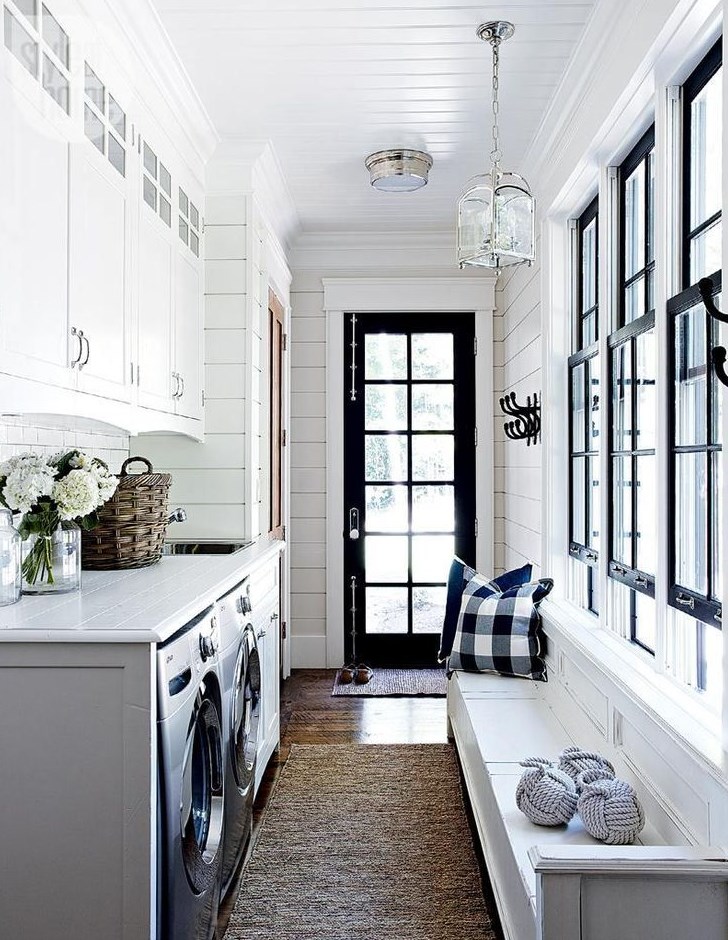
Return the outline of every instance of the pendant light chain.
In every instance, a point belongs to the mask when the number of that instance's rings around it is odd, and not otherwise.
[[[490,155],[494,168],[499,168],[502,157],[502,153],[500,149],[498,120],[499,116],[499,54],[500,40],[495,37],[491,42],[493,52],[492,83],[492,112],[493,116],[492,139],[493,146]]]

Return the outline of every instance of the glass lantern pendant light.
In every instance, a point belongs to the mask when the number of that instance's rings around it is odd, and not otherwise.
[[[499,57],[501,43],[511,37],[516,29],[512,23],[501,21],[484,23],[476,30],[479,39],[489,42],[492,48],[492,107],[493,123],[492,132],[491,167],[489,173],[472,178],[458,202],[457,237],[458,267],[475,266],[497,269],[526,262],[531,264],[535,258],[535,203],[528,184],[522,176],[502,169],[498,122],[499,114]]]

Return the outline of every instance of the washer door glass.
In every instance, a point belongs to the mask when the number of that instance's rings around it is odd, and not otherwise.
[[[192,888],[200,894],[214,883],[219,865],[219,853],[223,824],[223,789],[221,728],[218,710],[213,700],[200,691],[189,727],[183,763],[180,814],[182,850],[186,873]]]
[[[245,792],[251,784],[257,747],[260,706],[260,663],[257,648],[251,638],[252,632],[243,640],[236,665],[235,683],[232,707],[231,738],[232,767],[236,783],[241,793]]]

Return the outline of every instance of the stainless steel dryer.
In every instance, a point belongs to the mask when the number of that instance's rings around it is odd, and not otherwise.
[[[159,834],[158,934],[164,940],[211,940],[216,930],[222,872],[222,843],[224,819],[224,757],[221,680],[219,658],[219,635],[214,608],[209,608],[158,648]]]
[[[248,586],[244,580],[218,602],[221,643],[221,665],[223,688],[223,728],[225,747],[225,817],[222,871],[222,894],[227,894],[251,834],[260,704],[261,680],[260,665],[254,630],[251,624],[246,622],[246,616],[251,610]]]

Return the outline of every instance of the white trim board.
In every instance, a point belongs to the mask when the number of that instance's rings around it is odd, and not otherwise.
[[[474,313],[478,355],[476,363],[476,423],[480,434],[476,455],[476,513],[479,520],[479,535],[476,541],[476,563],[481,571],[491,571],[493,564],[493,316],[495,309],[495,278],[442,277],[438,278],[323,278],[324,298],[323,308],[326,316],[326,540],[327,544],[326,581],[326,664],[330,667],[340,666],[344,658],[344,631],[342,617],[344,606],[343,579],[342,522],[344,515],[343,462],[344,410],[344,376],[342,366],[345,314],[355,312]]]

